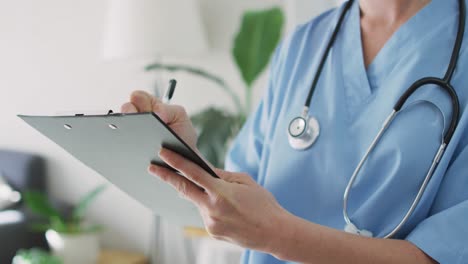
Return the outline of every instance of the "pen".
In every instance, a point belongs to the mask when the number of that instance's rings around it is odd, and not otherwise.
[[[175,79],[171,79],[169,82],[169,85],[162,99],[163,103],[169,104],[172,98],[175,91],[176,85],[177,85],[177,81]]]

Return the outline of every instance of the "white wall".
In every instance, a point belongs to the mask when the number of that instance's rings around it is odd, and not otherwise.
[[[293,18],[288,21],[288,30],[292,30],[297,24],[301,24],[306,22],[310,20],[311,18],[316,16],[327,10],[336,6],[337,4],[342,2],[344,0],[285,0],[285,5],[289,16]]]
[[[93,0],[0,0],[0,147],[36,152],[47,158],[50,178],[48,184],[54,196],[69,202],[75,201],[85,192],[104,181],[101,177],[83,165],[19,120],[15,115],[20,113],[25,114],[53,113],[57,111],[69,111],[118,109],[133,89],[151,89],[154,75],[142,72],[142,67],[151,60],[110,62],[101,61],[99,52],[106,2]],[[200,0],[208,36],[213,48],[213,53],[202,58],[176,59],[166,58],[165,61],[181,61],[202,66],[206,69],[221,74],[241,93],[242,83],[228,53],[233,35],[237,27],[242,11],[248,8],[260,8],[277,4],[282,4],[282,0],[243,0],[239,1],[221,0]],[[103,243],[106,247],[130,249],[145,252],[148,246],[151,218],[149,211],[115,188],[110,188],[92,207],[89,213],[90,218],[105,225],[107,230],[103,236]],[[174,77],[179,80],[179,88],[176,93],[174,102],[184,104],[190,113],[210,104],[231,106],[226,96],[210,83],[180,74],[169,77],[166,73],[165,78]],[[259,98],[266,80],[265,75],[257,82],[255,98]],[[176,18],[174,23],[184,23],[183,18]],[[288,10],[302,10],[289,4]],[[303,5],[308,1],[297,0],[296,4]]]

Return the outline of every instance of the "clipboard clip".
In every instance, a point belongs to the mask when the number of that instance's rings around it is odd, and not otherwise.
[[[97,111],[92,111],[78,112],[74,112],[74,116],[81,116],[98,115],[103,115],[103,111],[105,115],[114,115],[119,113],[115,113],[112,109],[110,109],[106,111],[105,110]],[[60,113],[60,115],[64,115],[68,114],[69,115],[73,113],[62,112],[64,113]]]
[[[111,108],[110,111],[109,109],[105,115],[109,116],[114,115],[121,115],[118,113],[114,113],[114,112]],[[117,130],[118,128],[118,126],[114,124],[110,123],[108,124],[107,124],[109,128],[113,130]],[[72,128],[72,126],[68,124],[64,124],[64,126],[67,130],[71,130]],[[78,117],[83,117],[86,115],[82,113],[78,113],[74,115]]]

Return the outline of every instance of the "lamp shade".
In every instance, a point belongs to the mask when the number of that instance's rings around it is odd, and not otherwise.
[[[123,59],[152,57],[161,55],[178,56],[192,56],[206,51],[207,45],[199,10],[199,5],[197,0],[108,0],[108,8],[105,20],[103,41],[102,54],[105,59]]]

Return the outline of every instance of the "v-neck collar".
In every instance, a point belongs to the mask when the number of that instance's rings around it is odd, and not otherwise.
[[[372,91],[368,80],[363,58],[363,54],[360,27],[360,16],[359,3],[357,0],[351,7],[342,27],[343,36],[339,39],[341,47],[342,68],[346,100],[351,110],[357,105],[370,95]]]
[[[403,56],[408,55],[409,51],[417,47],[421,43],[427,40],[427,36],[432,34],[436,28],[447,22],[447,18],[453,18],[458,15],[457,1],[449,0],[433,0],[425,6],[414,15],[407,21],[397,29],[368,66],[366,71],[371,89],[378,87],[392,71],[398,62]],[[362,41],[361,43],[361,51],[362,49]]]
[[[348,107],[348,113],[351,117],[358,110],[360,105],[368,101],[371,96],[380,85],[381,81],[385,80],[391,73],[398,61],[410,50],[418,45],[422,41],[426,41],[425,37],[449,17],[451,13],[458,14],[456,1],[452,0],[433,0],[420,10],[407,21],[397,29],[381,49],[366,70],[364,61],[360,22],[360,13],[359,0],[354,3],[349,11],[342,27],[342,34],[337,40],[340,46],[341,56],[341,60],[340,64],[342,68],[344,93],[346,98],[346,103]]]

